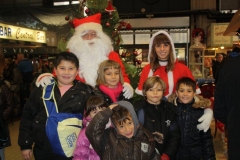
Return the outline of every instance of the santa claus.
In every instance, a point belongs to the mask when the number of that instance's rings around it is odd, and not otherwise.
[[[124,97],[128,99],[132,97],[134,93],[133,89],[128,78],[128,76],[125,72],[124,66],[118,54],[119,53],[114,52],[113,49],[111,39],[103,32],[102,27],[100,23],[101,19],[101,14],[100,13],[80,19],[73,19],[73,23],[75,30],[74,34],[69,41],[67,45],[67,48],[78,57],[80,65],[79,73],[76,79],[86,83],[92,86],[96,86],[97,71],[100,63],[108,59],[113,60],[119,63],[121,67],[124,79],[124,83],[123,87]],[[49,84],[53,76],[53,75],[48,73],[44,73],[39,76],[36,82],[37,87],[41,85],[44,86]]]

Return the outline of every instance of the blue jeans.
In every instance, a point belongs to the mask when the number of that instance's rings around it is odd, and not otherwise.
[[[0,160],[5,160],[4,149],[5,148],[1,149],[0,150]]]

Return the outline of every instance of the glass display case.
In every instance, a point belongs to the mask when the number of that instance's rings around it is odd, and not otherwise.
[[[205,48],[190,48],[189,51],[189,67],[192,73],[196,80],[198,78],[203,78],[205,77],[204,70],[204,54]]]

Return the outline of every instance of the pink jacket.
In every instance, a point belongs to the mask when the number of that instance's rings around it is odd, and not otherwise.
[[[84,124],[85,128],[83,128],[78,136],[77,143],[75,150],[73,154],[73,160],[100,160],[100,158],[93,148],[92,147],[87,137],[86,136],[85,132],[89,122],[91,121],[91,119],[90,117],[86,117],[84,120],[86,124]],[[87,124],[86,122],[87,120]]]

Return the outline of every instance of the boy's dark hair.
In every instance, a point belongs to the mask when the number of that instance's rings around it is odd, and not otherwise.
[[[106,107],[108,107],[106,103],[105,104],[104,100],[97,96],[92,96],[88,98],[85,109],[86,113],[85,111],[85,117],[89,115],[91,111],[96,110],[97,107],[101,108]]]
[[[131,115],[129,111],[129,110],[124,107],[120,106],[122,105],[118,105],[112,109],[112,114],[111,119],[115,126],[117,125],[121,125],[127,121],[125,120],[130,120],[129,117],[130,116],[131,118]]]
[[[65,60],[63,61],[68,61],[74,64],[78,70],[79,66],[79,61],[76,55],[70,52],[62,52],[57,55],[55,60],[54,63],[53,62],[55,68],[57,68],[57,67],[61,62],[61,61]]]
[[[183,84],[185,84],[187,86],[193,87],[192,88],[195,93],[196,91],[196,82],[192,79],[188,77],[183,77],[181,78],[177,81],[176,90],[178,90],[180,85]]]
[[[235,52],[240,53],[240,47],[234,47],[232,51],[233,52]]]

